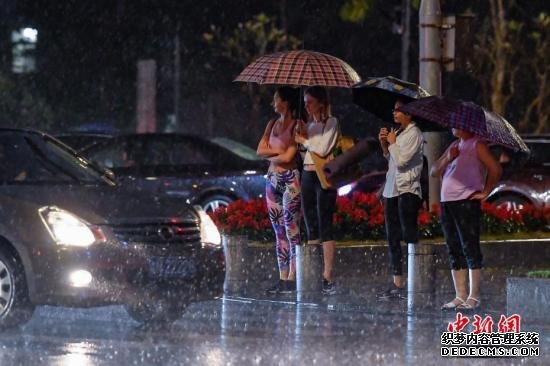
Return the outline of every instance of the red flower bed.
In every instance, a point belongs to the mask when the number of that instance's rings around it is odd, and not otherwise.
[[[384,213],[383,206],[374,194],[366,194],[358,192],[354,192],[351,198],[346,196],[338,197],[336,203],[336,211],[333,217],[333,221],[340,236],[347,239],[364,239],[381,237],[384,232]]]
[[[482,205],[482,231],[490,233],[510,233],[524,231],[530,231],[543,230],[550,220],[550,206],[543,209],[536,208],[533,205],[527,204],[516,210],[510,210],[503,206],[496,206],[492,204],[484,202]]]
[[[247,201],[239,200],[231,202],[227,207],[221,207],[210,213],[212,219],[222,233],[236,235],[246,235],[253,240],[264,240],[272,237],[271,229],[272,227],[267,212],[267,208],[265,200],[261,199],[256,199]]]
[[[336,211],[333,217],[335,226],[339,239],[363,240],[370,239],[379,239],[384,237],[384,215],[383,206],[374,194],[355,192],[352,197],[337,197]],[[246,201],[234,201],[226,208],[222,207],[210,214],[217,226],[223,233],[249,236],[253,240],[272,240],[273,236],[271,224],[268,218],[265,200],[261,199]],[[526,205],[518,210],[508,210],[502,206],[498,207],[493,204],[483,202],[482,207],[482,232],[495,234],[528,231],[544,230],[550,218],[550,208],[538,209],[531,205]],[[419,228],[422,237],[426,238],[442,236],[439,218],[440,211],[438,205],[433,205],[431,211],[421,210],[418,217]]]

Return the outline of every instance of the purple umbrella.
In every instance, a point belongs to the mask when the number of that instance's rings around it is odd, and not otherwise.
[[[461,129],[472,133],[492,142],[512,149],[516,151],[529,152],[529,149],[519,135],[508,121],[501,116],[494,112],[489,111],[482,107],[474,103],[446,97],[430,96],[407,104],[400,107],[399,110],[412,115],[422,120],[439,124],[445,127]]]

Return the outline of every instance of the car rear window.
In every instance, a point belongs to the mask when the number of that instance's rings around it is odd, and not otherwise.
[[[529,159],[529,165],[540,166],[545,166],[550,167],[550,140],[546,141],[531,141],[527,140],[526,142],[531,151]]]
[[[143,138],[127,138],[115,139],[97,145],[84,152],[88,157],[108,168],[125,168],[137,166],[163,166],[188,165],[234,166],[239,164],[239,158],[228,150],[206,140],[187,137],[158,136],[154,137],[147,136]]]
[[[217,157],[210,153],[204,148],[188,140],[171,141],[162,139],[157,140],[148,140],[146,147],[147,154],[144,154],[142,159],[143,165],[149,166],[168,165],[214,165],[216,161]]]

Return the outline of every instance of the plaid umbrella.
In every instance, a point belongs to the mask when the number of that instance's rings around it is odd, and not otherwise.
[[[279,52],[262,56],[246,67],[234,81],[251,82],[262,84],[290,85],[299,86],[312,86],[316,85],[330,87],[350,87],[360,81],[360,77],[354,69],[345,62],[338,58],[326,54],[304,50]]]
[[[501,116],[494,112],[489,111],[475,103],[454,99],[448,97],[430,96],[432,97],[423,98],[400,107],[400,111],[411,114],[423,120],[435,123],[448,128],[456,128],[471,132],[487,140],[521,152],[529,152],[529,150],[524,142],[509,122]]]
[[[412,83],[390,76],[384,77],[370,77],[365,81],[353,86],[353,102],[374,115],[385,121],[393,121],[392,111],[396,101],[399,98],[409,102],[413,101],[420,98],[429,96],[429,93],[416,84]]]

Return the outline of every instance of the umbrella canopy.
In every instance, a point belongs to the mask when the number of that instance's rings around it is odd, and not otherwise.
[[[361,80],[359,76],[355,70],[345,62],[338,58],[322,53],[305,50],[297,50],[293,51],[279,52],[262,56],[246,67],[234,81],[249,82],[264,84],[303,86],[350,87]]]
[[[508,121],[496,113],[491,111],[484,110],[487,126],[487,133],[486,137],[488,140],[520,152],[529,153],[530,150],[514,128]]]
[[[394,107],[395,103],[398,98],[410,102],[420,98],[429,96],[429,93],[416,84],[412,83],[390,76],[384,77],[370,77],[365,81],[353,86],[353,102],[374,115],[385,121],[393,121],[392,111]]]
[[[496,143],[512,149],[516,151],[529,152],[529,149],[519,135],[508,121],[501,116],[494,112],[489,111],[482,107],[474,103],[446,97],[432,96],[403,105],[399,108],[402,112],[411,114],[423,120],[435,123],[448,128],[455,128],[471,132],[489,141]]]

